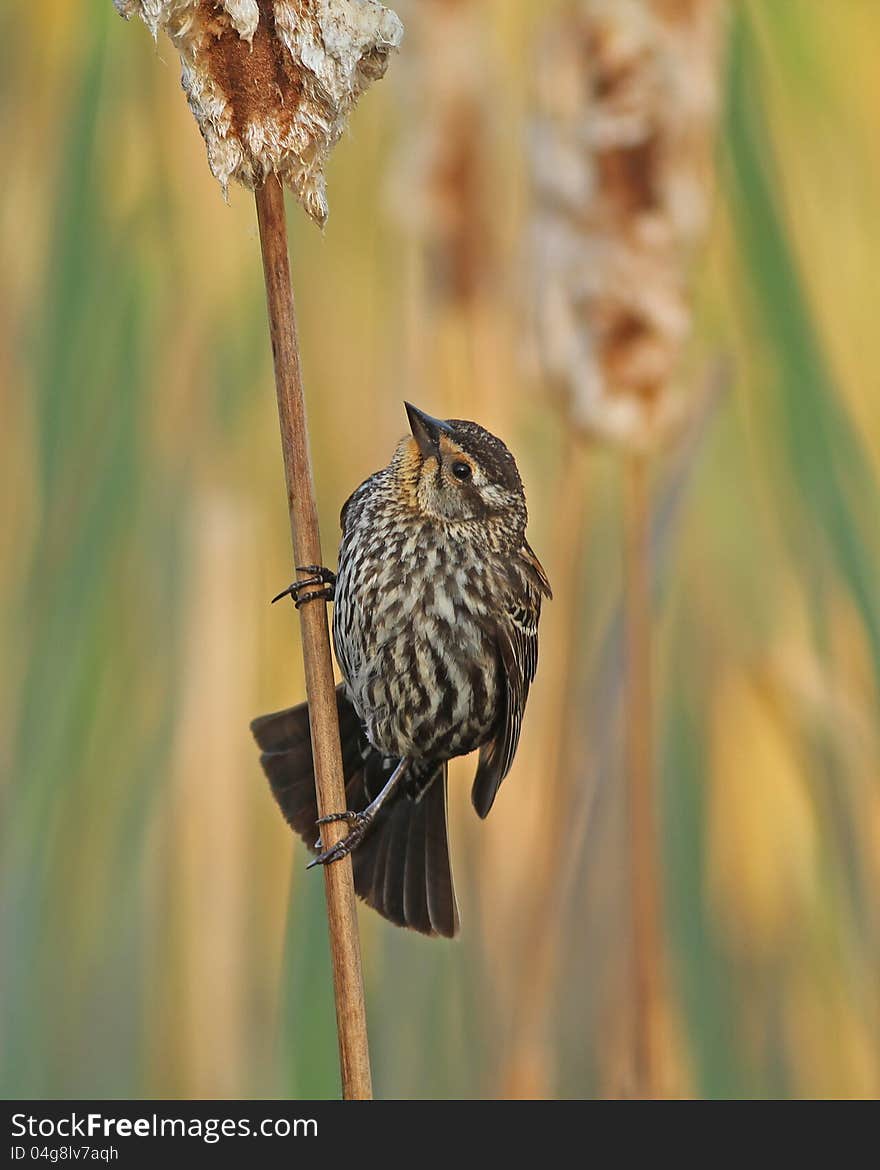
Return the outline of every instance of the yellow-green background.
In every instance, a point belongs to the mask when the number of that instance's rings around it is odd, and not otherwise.
[[[290,578],[288,535],[254,211],[244,190],[222,200],[179,86],[175,52],[102,4],[74,4],[4,5],[0,14],[0,659],[0,840],[0,1091],[6,1096],[335,1096],[338,1086],[322,886],[272,804],[246,727],[253,714],[298,700],[304,693],[294,610],[267,602]],[[721,359],[733,373],[684,453],[658,467],[656,496],[658,773],[671,1001],[666,1067],[677,1091],[706,1096],[877,1095],[880,1090],[880,329],[877,324],[880,182],[880,5],[873,0],[757,0],[734,5],[715,216],[694,286],[696,329],[688,371]],[[534,35],[553,6],[498,0],[482,5],[495,103],[480,213],[496,230],[495,282],[477,304],[451,304],[431,290],[431,252],[398,216],[402,142],[412,142],[413,80],[393,60],[387,78],[365,97],[329,168],[331,218],[324,237],[291,205],[292,252],[326,560],[334,562],[338,510],[348,492],[386,459],[404,427],[404,396],[439,414],[478,417],[515,448],[530,496],[532,541],[558,591],[543,624],[542,662],[518,761],[488,822],[478,824],[467,799],[468,768],[455,767],[451,827],[464,930],[454,945],[413,937],[361,913],[375,1084],[378,1096],[595,1095],[625,1087],[627,905],[619,714],[620,465],[613,453],[571,450],[561,415],[526,360],[528,192],[523,165]]]

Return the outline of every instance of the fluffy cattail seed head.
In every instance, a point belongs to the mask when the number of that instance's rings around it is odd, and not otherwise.
[[[543,368],[564,399],[573,424],[587,434],[634,448],[647,448],[660,441],[681,416],[682,401],[675,389],[675,370],[691,324],[687,287],[691,255],[703,232],[709,211],[713,133],[718,103],[722,5],[720,0],[579,0],[568,7],[550,31],[539,60],[538,107],[532,137],[533,224],[537,333]]]
[[[345,126],[347,116],[362,92],[385,72],[389,53],[400,45],[403,29],[396,14],[373,0],[151,0],[113,0],[122,16],[140,15],[155,37],[164,28],[181,57],[183,87],[206,143],[209,165],[225,192],[231,178],[253,188],[273,173],[288,184],[315,222],[323,225],[328,214],[323,165]]]
[[[404,135],[392,170],[390,192],[392,206],[403,224],[424,246],[431,290],[441,303],[468,304],[485,289],[492,267],[494,205],[489,194],[493,93],[493,65],[486,34],[486,16],[484,0],[414,0],[407,11],[408,53],[398,76],[405,98],[406,119]]]

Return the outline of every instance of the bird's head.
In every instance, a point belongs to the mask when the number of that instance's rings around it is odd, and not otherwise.
[[[459,420],[438,420],[406,402],[411,432],[398,446],[391,465],[395,480],[409,507],[421,514],[442,522],[482,522],[490,527],[499,525],[512,536],[523,537],[527,519],[524,491],[514,457],[502,441],[474,422]]]

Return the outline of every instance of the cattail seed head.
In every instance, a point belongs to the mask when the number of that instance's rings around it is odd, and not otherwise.
[[[225,192],[232,178],[252,188],[274,173],[290,186],[310,216],[322,226],[328,214],[323,166],[344,128],[348,115],[363,90],[384,74],[390,52],[399,46],[404,31],[396,14],[373,0],[161,0],[113,0],[118,11],[127,18],[139,14],[155,36],[164,28],[181,57],[183,88],[206,143],[209,165]]]
[[[493,65],[486,34],[486,15],[483,0],[415,0],[407,14],[409,34],[408,53],[398,77],[405,95],[406,121],[401,145],[391,171],[390,201],[403,226],[423,243],[432,292],[440,303],[468,304],[484,290],[492,269],[493,223],[490,189],[490,146],[492,138]]]
[[[680,418],[683,402],[675,390],[675,370],[691,325],[687,288],[691,256],[705,228],[710,203],[712,142],[718,99],[722,0],[578,0],[550,30],[539,60],[537,112],[532,135],[536,309],[538,342],[544,371],[564,398],[573,424],[587,434],[641,450],[658,443]]]

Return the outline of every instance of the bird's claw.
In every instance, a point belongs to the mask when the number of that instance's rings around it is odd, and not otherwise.
[[[322,842],[319,837],[316,847],[322,850],[307,866],[307,870],[318,865],[326,865],[340,860],[349,854],[359,845],[371,823],[373,818],[363,813],[345,811],[321,817],[316,823],[320,825],[343,821],[347,822],[351,827],[345,837],[326,849],[322,849]]]
[[[292,583],[272,599],[273,604],[286,596],[291,596],[297,609],[309,601],[321,599],[327,601],[333,601],[336,575],[326,567],[318,565],[309,565],[305,566],[297,566],[297,572],[304,572],[310,575]],[[300,592],[304,589],[312,590],[301,596]],[[320,589],[313,589],[313,586],[326,586]]]
[[[316,823],[320,825],[344,821],[351,823],[356,823],[362,818],[364,814],[346,810],[347,811],[329,814],[318,819]]]

